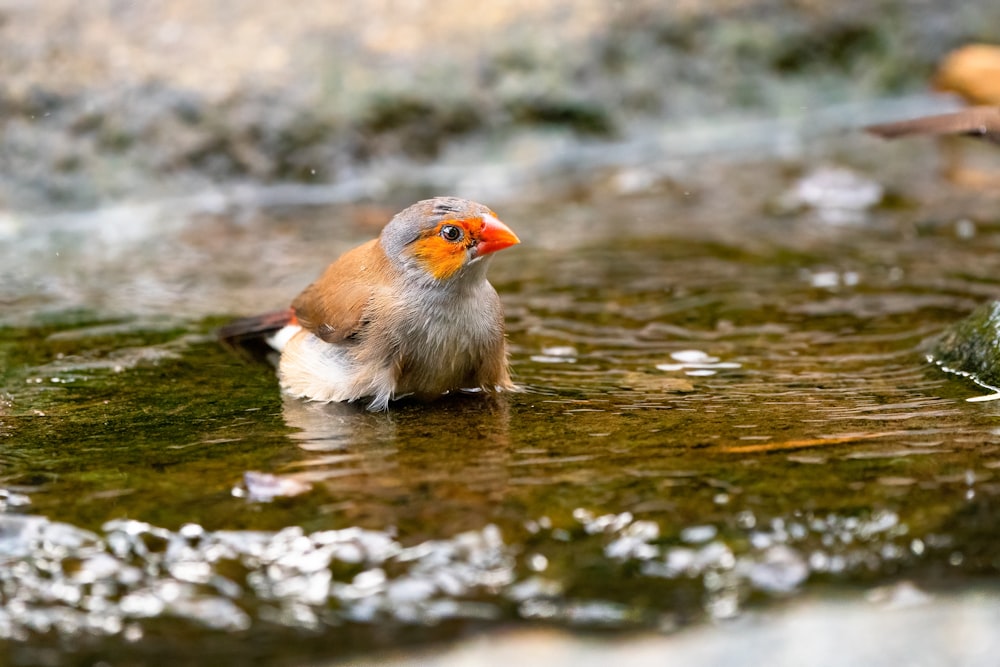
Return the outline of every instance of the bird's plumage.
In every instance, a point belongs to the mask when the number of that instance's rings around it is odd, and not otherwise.
[[[357,334],[362,325],[365,309],[377,291],[377,287],[391,280],[392,269],[384,252],[380,252],[378,239],[374,239],[347,252],[327,268],[320,278],[309,286],[293,301],[292,306],[298,324],[324,341],[331,344],[340,343]]]
[[[370,409],[385,410],[391,400],[410,395],[428,399],[459,389],[498,391],[514,389],[509,374],[502,307],[496,292],[485,276],[491,254],[520,241],[486,206],[462,199],[443,197],[419,202],[398,214],[383,230],[379,237],[343,254],[294,300],[286,325],[269,339],[280,349],[279,378],[286,393],[320,402],[368,400]]]

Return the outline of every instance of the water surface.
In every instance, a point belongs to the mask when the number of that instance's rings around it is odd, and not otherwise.
[[[920,147],[879,148],[892,158],[883,168],[860,156],[825,158],[853,165],[854,182],[836,176],[818,200],[801,201],[802,177],[829,184],[830,173],[784,164],[701,164],[682,174],[666,169],[612,171],[540,198],[490,203],[525,243],[496,257],[492,274],[505,302],[515,378],[524,391],[495,398],[456,395],[433,404],[401,403],[384,415],[281,398],[272,368],[242,360],[217,346],[211,331],[230,316],[281,306],[341,251],[376,232],[387,211],[361,205],[242,210],[202,205],[133,207],[21,224],[0,239],[9,257],[3,294],[0,496],[0,631],[17,665],[95,655],[161,660],[239,654],[281,663],[426,642],[512,624],[672,631],[810,593],[847,593],[905,580],[928,592],[995,579],[1000,559],[996,534],[1000,434],[997,403],[967,403],[980,389],[925,362],[933,337],[999,291],[994,194],[963,192],[937,180],[932,166],[914,161]],[[829,204],[830,188],[859,196],[872,184],[888,193],[880,206]]]

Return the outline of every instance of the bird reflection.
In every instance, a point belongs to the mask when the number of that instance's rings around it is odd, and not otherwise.
[[[276,476],[306,483],[330,497],[320,510],[350,525],[379,529],[395,525],[403,536],[424,539],[449,536],[464,530],[479,529],[494,518],[508,490],[510,452],[508,395],[455,395],[433,403],[400,403],[387,413],[373,413],[358,405],[339,403],[324,404],[285,398],[282,412],[287,425],[297,430],[291,436],[305,454]]]

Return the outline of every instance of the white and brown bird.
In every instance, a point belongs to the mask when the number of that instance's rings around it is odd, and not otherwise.
[[[409,396],[430,400],[451,391],[470,389],[488,392],[514,390],[509,371],[503,312],[498,294],[485,277],[492,253],[519,243],[518,237],[486,206],[460,198],[442,197],[418,202],[396,215],[384,228],[379,237],[346,252],[296,298],[287,310],[239,320],[219,330],[222,341],[235,345],[249,337],[265,337],[271,346],[280,351],[279,380],[284,391],[294,396],[321,402],[367,401],[370,410],[386,410],[391,400]]]

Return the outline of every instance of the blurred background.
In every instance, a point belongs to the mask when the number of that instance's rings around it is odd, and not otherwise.
[[[781,141],[786,152],[825,134],[890,114],[847,105],[926,92],[935,65],[947,51],[968,42],[988,41],[1000,15],[995,3],[979,0],[951,7],[927,0],[892,0],[832,2],[757,0],[495,2],[474,10],[452,0],[346,3],[257,1],[45,2],[6,0],[0,6],[0,206],[16,210],[82,209],[111,201],[169,196],[236,183],[341,184],[339,196],[387,198],[397,185],[450,189],[463,185],[490,195],[515,196],[542,171],[628,162],[700,151],[754,150]],[[792,136],[769,125],[731,130],[734,122],[780,118],[799,124]],[[497,168],[461,182],[465,167],[484,163],[531,171],[530,179]],[[572,152],[580,145],[618,147],[612,156]],[[681,127],[686,135],[662,134]]]

